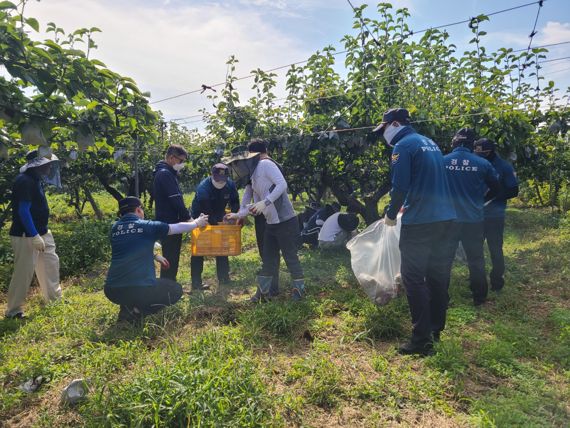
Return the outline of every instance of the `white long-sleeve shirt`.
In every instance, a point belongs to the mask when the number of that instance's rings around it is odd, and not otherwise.
[[[247,205],[251,203],[252,197],[254,202],[265,200],[270,204],[266,207],[265,214],[266,220],[268,224],[277,224],[288,220],[296,216],[291,202],[287,194],[287,185],[286,181],[277,165],[271,159],[261,159],[251,177],[251,183],[246,186],[239,213],[240,217],[245,217],[248,213],[248,209]]]

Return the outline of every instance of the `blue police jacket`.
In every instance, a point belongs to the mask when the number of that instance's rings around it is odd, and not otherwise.
[[[202,213],[209,215],[209,224],[214,225],[222,222],[225,212],[226,205],[230,207],[231,212],[237,212],[240,207],[239,195],[234,182],[230,178],[222,189],[215,188],[210,176],[201,182],[198,186],[191,207],[192,217],[196,218]]]
[[[154,262],[154,243],[168,235],[169,225],[161,222],[139,219],[134,213],[128,213],[120,218],[112,227],[110,236],[112,252],[111,261],[105,284],[106,288],[131,287],[137,286],[142,287],[156,285],[156,276]]]
[[[470,149],[463,147],[457,147],[449,154],[444,157],[445,167],[447,171],[447,175],[457,215],[457,222],[468,223],[475,223],[484,221],[484,204],[485,194],[489,191],[496,193],[498,189],[498,180],[496,172],[490,162],[483,158],[474,154]]]
[[[484,214],[485,218],[497,218],[504,217],[507,204],[507,199],[514,197],[518,194],[518,181],[514,170],[511,164],[503,159],[497,154],[496,154],[490,161],[497,173],[500,186],[500,189],[497,195],[484,207]]]
[[[411,126],[405,126],[394,138],[395,145],[391,157],[391,173],[392,189],[390,193],[391,199],[387,212],[388,218],[395,218],[403,202],[405,211],[402,217],[402,224],[423,224],[456,219],[456,215],[444,166],[443,156],[439,148],[431,139],[419,134]]]
[[[186,221],[190,219],[190,214],[184,203],[182,191],[180,189],[176,171],[164,161],[159,161],[156,166],[154,173],[153,190],[153,194],[155,201],[155,216],[156,220],[171,224]]]

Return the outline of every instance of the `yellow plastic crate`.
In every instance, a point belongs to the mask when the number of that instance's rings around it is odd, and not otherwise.
[[[191,239],[191,253],[195,256],[233,256],[241,254],[241,226],[237,225],[222,224],[220,225],[208,225],[203,228],[197,228],[192,230]]]

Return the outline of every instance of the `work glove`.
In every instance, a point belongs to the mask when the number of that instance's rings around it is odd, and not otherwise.
[[[387,226],[391,226],[389,227],[396,226],[397,222],[397,218],[391,219],[389,218],[387,214],[386,214],[384,218],[384,224]]]
[[[159,262],[163,270],[168,270],[170,266],[170,264],[166,258],[158,254],[156,254],[155,256],[154,254],[154,259],[158,262]]]
[[[43,238],[38,234],[32,238],[32,245],[35,250],[42,252],[45,250],[45,242]]]
[[[198,218],[193,220],[196,225],[197,228],[201,228],[205,227],[208,223],[208,215],[201,213],[199,217]]]
[[[260,214],[265,214],[268,205],[267,205],[265,200],[262,200],[250,206],[249,211],[249,212],[255,216],[256,216]]]
[[[225,221],[238,221],[239,219],[239,215],[236,213],[227,213],[224,218]]]

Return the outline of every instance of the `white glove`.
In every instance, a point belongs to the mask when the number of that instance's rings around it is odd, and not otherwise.
[[[42,252],[45,250],[45,242],[42,237],[38,234],[32,238],[32,244],[35,250]]]
[[[206,215],[202,213],[198,218],[193,220],[196,225],[197,228],[201,228],[205,227],[208,223],[208,215]]]
[[[267,205],[265,200],[262,200],[250,206],[249,211],[252,214],[256,216],[260,214],[265,214],[266,208],[267,210]]]
[[[384,224],[387,226],[391,226],[389,227],[396,226],[397,222],[397,218],[393,219],[390,219],[387,214],[386,214],[384,218]]]

